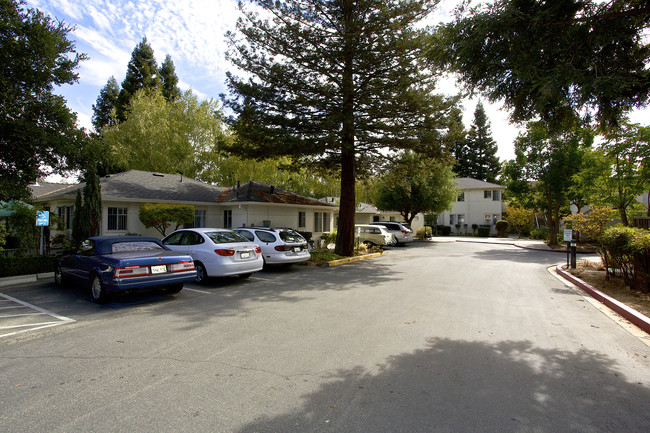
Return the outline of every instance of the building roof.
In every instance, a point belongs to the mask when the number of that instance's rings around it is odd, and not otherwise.
[[[456,179],[459,189],[463,190],[472,189],[489,189],[500,188],[504,189],[504,186],[472,178],[463,177]]]
[[[252,202],[267,203],[294,204],[314,206],[336,206],[332,204],[322,202],[316,199],[301,195],[266,183],[251,181],[234,187],[224,189],[216,200],[219,203],[233,203]]]
[[[131,199],[194,202],[208,202],[213,203],[225,189],[179,175],[131,170],[124,172],[106,176],[100,179],[102,199],[107,200]],[[41,186],[31,186],[32,194],[39,200],[49,199],[65,195],[76,194],[76,190],[85,187],[85,182],[73,185],[61,185],[58,189],[52,186],[56,184],[48,184],[47,187]]]

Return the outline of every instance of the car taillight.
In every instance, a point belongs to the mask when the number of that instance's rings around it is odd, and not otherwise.
[[[280,246],[276,246],[273,248],[277,251],[290,251],[294,248],[293,247],[286,245],[282,245]]]
[[[261,247],[257,246],[259,247],[256,247],[254,251],[256,252],[254,253],[261,254]]]
[[[190,271],[195,269],[194,263],[195,262],[192,261],[188,262],[184,262],[176,263],[169,265],[168,264],[168,268],[169,272],[177,272]]]
[[[145,266],[139,267],[141,266],[128,266],[130,267],[116,268],[114,272],[114,278],[118,278],[137,277],[149,275],[149,268]]]
[[[403,230],[402,232],[403,234],[407,234],[410,232],[406,230]]]
[[[235,250],[229,249],[215,249],[214,252],[219,255],[222,256],[234,256],[235,252]]]

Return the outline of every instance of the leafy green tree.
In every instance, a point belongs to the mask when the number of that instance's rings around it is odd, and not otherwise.
[[[123,122],[126,118],[128,108],[132,99],[140,89],[159,89],[161,84],[157,63],[155,59],[153,50],[147,41],[145,36],[142,41],[135,47],[132,53],[131,59],[128,64],[126,76],[122,83],[121,89],[118,98],[116,109],[116,114],[118,121]]]
[[[158,203],[156,204],[148,203],[144,203],[139,210],[139,219],[147,229],[153,227],[160,232],[162,236],[166,236],[166,231],[174,222],[176,231],[180,225],[193,223],[195,213],[194,206],[190,205]]]
[[[520,172],[519,180],[534,182],[534,187],[530,188],[528,194],[533,194],[527,198],[537,201],[535,208],[544,210],[549,231],[548,243],[552,245],[557,244],[557,235],[559,231],[559,224],[562,216],[569,212],[570,191],[573,184],[572,176],[579,171],[582,165],[585,150],[593,144],[593,134],[586,130],[575,130],[561,134],[553,134],[542,122],[530,124],[525,134],[520,134],[515,141],[515,148],[516,160],[511,162],[509,170]]]
[[[499,159],[496,155],[498,149],[495,140],[492,138],[490,124],[483,105],[480,101],[475,109],[473,122],[466,137],[465,143],[464,159],[458,160],[459,167],[458,172],[459,176],[472,178],[494,183],[499,175],[500,167]]]
[[[2,0],[0,4],[0,51],[2,55],[0,70],[0,199],[26,198],[30,195],[27,185],[52,171],[61,174],[75,167],[75,159],[79,149],[83,147],[86,134],[76,126],[76,116],[66,105],[64,98],[53,93],[56,86],[75,83],[78,79],[76,68],[87,56],[75,52],[75,44],[67,37],[73,28],[60,21],[53,20],[36,9],[26,9],[24,2],[17,0]]]
[[[120,89],[115,77],[111,76],[107,83],[101,91],[93,107],[92,124],[98,134],[104,126],[110,126],[114,124],[116,115],[115,111],[117,106]]]
[[[370,174],[383,161],[381,149],[411,149],[434,156],[439,153],[443,132],[447,127],[449,111],[456,102],[455,98],[445,98],[434,93],[435,81],[423,61],[422,54],[426,33],[418,24],[433,8],[434,2],[427,0],[347,0],[334,2],[322,0],[257,0],[239,5],[244,15],[237,23],[238,33],[229,33],[229,59],[247,75],[243,79],[229,72],[228,84],[233,96],[225,102],[237,117],[233,123],[236,136],[232,151],[245,156],[259,158],[288,156],[300,164],[307,164],[317,169],[338,173],[340,178],[340,210],[336,254],[350,256],[354,250],[355,185],[357,180]]]
[[[555,129],[563,129],[581,116],[586,119],[593,116],[602,123],[616,123],[620,115],[631,108],[646,105],[650,92],[650,78],[647,68],[650,58],[650,48],[644,35],[650,23],[650,15],[647,0],[615,0],[604,2],[593,0],[499,0],[467,9],[466,4],[458,9],[455,21],[442,26],[433,34],[430,57],[460,74],[460,78],[469,90],[477,90],[488,96],[491,101],[503,100],[507,108],[511,108],[514,121],[543,120]]]
[[[530,225],[535,211],[519,206],[506,206],[506,216],[505,220],[517,231],[519,239],[521,237],[522,233],[525,228]]]
[[[399,211],[406,222],[410,224],[418,213],[426,213],[430,212],[438,214],[451,209],[458,195],[452,161],[448,159],[432,159],[410,151],[405,151],[395,163],[374,186],[375,190],[374,204],[381,210]]]
[[[170,55],[168,53],[159,70],[159,74],[161,82],[162,93],[166,100],[173,101],[180,97],[181,97],[181,92],[178,86],[178,78],[175,71],[175,67]]]
[[[132,99],[128,108],[126,120],[102,130],[102,140],[108,151],[107,159],[110,163],[126,169],[134,169],[172,173],[182,173],[186,176],[203,180],[203,173],[214,167],[214,157],[218,152],[219,143],[228,137],[220,116],[217,104],[214,100],[200,101],[191,91],[187,91],[174,101],[168,102],[159,90],[141,89]]]
[[[0,224],[0,252],[1,252],[5,249],[3,248],[6,242],[7,232],[6,228],[5,228],[4,224]]]

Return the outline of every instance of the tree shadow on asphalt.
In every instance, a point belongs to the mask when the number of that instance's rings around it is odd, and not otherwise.
[[[265,270],[256,273],[248,279],[232,278],[212,278],[207,285],[186,287],[206,293],[198,301],[194,295],[181,292],[167,308],[151,312],[155,314],[172,314],[182,317],[184,330],[204,324],[206,320],[206,308],[197,308],[197,302],[205,305],[209,303],[211,316],[238,316],[246,314],[252,302],[259,303],[295,303],[314,299],[318,297],[318,293],[326,291],[346,291],[353,290],[360,285],[372,286],[389,283],[400,279],[401,275],[386,264],[381,264],[381,257],[329,268],[323,268],[311,266],[294,266],[282,269]]]
[[[320,377],[323,384],[314,392],[300,396],[301,405],[282,415],[257,415],[254,421],[239,429],[238,433],[292,431],[313,432],[473,432],[535,431],[539,432],[650,431],[650,414],[647,410],[650,393],[647,383],[647,370],[636,368],[644,378],[645,384],[633,382],[620,373],[614,360],[601,353],[584,349],[575,352],[537,347],[530,341],[510,341],[491,343],[432,338],[425,349],[391,357],[374,372],[359,366]],[[270,389],[265,397],[268,407],[286,399],[294,387],[289,384],[284,390]]]

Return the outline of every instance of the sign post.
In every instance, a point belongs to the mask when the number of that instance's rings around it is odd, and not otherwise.
[[[40,254],[43,255],[44,253],[44,227],[49,226],[49,211],[37,211],[36,222],[36,227],[41,227],[40,250]]]
[[[571,266],[572,270],[576,268],[576,244],[573,238],[573,229],[564,229],[564,241],[567,242],[567,267]]]

